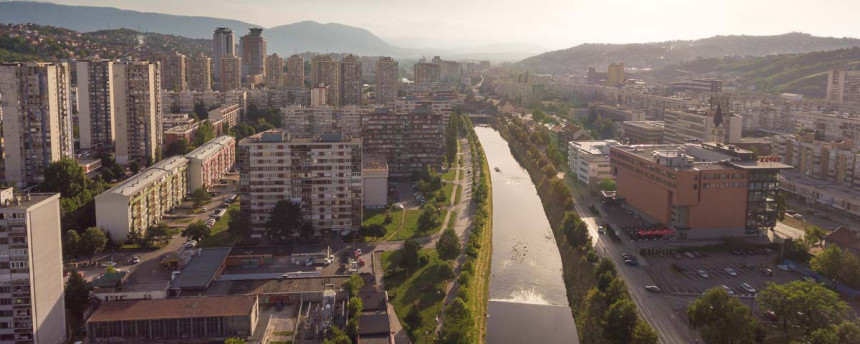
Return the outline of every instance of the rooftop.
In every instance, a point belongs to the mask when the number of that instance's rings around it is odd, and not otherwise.
[[[665,122],[661,121],[625,121],[621,123],[624,126],[628,126],[641,128],[646,129],[661,129],[665,127]]]
[[[60,193],[34,193],[16,194],[8,189],[3,190],[5,191],[1,200],[0,201],[0,209],[5,210],[7,209],[12,210],[23,210],[40,203],[53,197],[59,198]]]
[[[99,322],[165,319],[208,317],[246,316],[250,315],[256,302],[256,297],[240,296],[220,296],[216,297],[182,298],[169,299],[147,300],[111,301],[103,303],[90,318],[87,322]]]
[[[205,248],[199,250],[199,254],[195,255],[171,284],[171,288],[188,289],[204,289],[214,280],[215,276],[229,254],[231,248]]]
[[[123,182],[97,196],[112,194],[119,194],[127,197],[132,195],[156,182],[162,178],[168,175],[174,170],[180,166],[187,165],[188,161],[185,157],[175,156],[163,160],[142,171]]]
[[[847,228],[843,227],[826,235],[824,240],[828,243],[834,244],[844,249],[849,249],[855,251],[860,251],[860,232],[854,231]]]
[[[313,138],[293,137],[281,129],[271,129],[245,138],[240,141],[239,144],[260,143],[314,143],[329,144],[333,141],[326,141],[319,137]],[[361,143],[361,138],[355,137],[344,137],[343,139],[336,142],[347,143]]]
[[[382,313],[384,314],[365,314],[360,316],[359,321],[359,335],[383,334],[387,334],[391,332],[390,322],[388,314]]]
[[[115,272],[107,272],[102,275],[98,278],[92,281],[92,287],[99,288],[114,287],[124,279],[127,274],[127,271],[117,271]]]
[[[388,165],[386,160],[383,156],[373,155],[365,155],[362,161],[364,170],[383,170],[388,171]]]
[[[185,155],[186,158],[190,159],[194,159],[203,160],[207,159],[221,150],[224,146],[235,144],[235,139],[231,136],[225,135],[213,139],[209,141]]]
[[[223,288],[229,295],[237,295],[284,294],[310,292],[322,292],[326,285],[333,285],[338,288],[347,280],[348,276],[327,276],[323,277],[296,278],[286,279],[275,279],[255,280],[233,281],[218,281],[213,283],[213,288]]]

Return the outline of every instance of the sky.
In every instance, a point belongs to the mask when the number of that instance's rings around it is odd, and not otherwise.
[[[425,47],[448,48],[514,43],[531,45],[546,50],[566,48],[583,43],[634,43],[697,38],[731,34],[770,35],[798,31],[820,36],[860,37],[860,25],[857,21],[860,5],[857,0],[588,0],[255,0],[53,0],[57,4],[105,6],[148,12],[216,17],[239,20],[266,27],[270,27],[308,20],[324,23],[337,23],[365,28],[393,44],[405,47]]]

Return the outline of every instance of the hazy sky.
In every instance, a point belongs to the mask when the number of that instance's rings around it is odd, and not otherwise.
[[[511,42],[535,44],[548,49],[564,48],[585,42],[605,43],[645,42],[678,39],[692,39],[718,35],[737,34],[766,35],[800,31],[823,36],[860,37],[860,23],[856,20],[860,9],[860,0],[588,0],[314,0],[55,0],[56,3],[80,5],[109,6],[140,11],[229,18],[269,27],[307,20],[325,23],[333,22],[365,28],[394,44],[426,47],[435,45],[464,46]]]

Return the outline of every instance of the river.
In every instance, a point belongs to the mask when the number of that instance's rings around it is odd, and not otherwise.
[[[576,328],[567,300],[562,274],[562,263],[554,237],[536,189],[527,172],[513,157],[507,143],[496,130],[489,127],[479,126],[475,130],[486,154],[491,173],[493,200],[493,248],[489,294],[487,333],[487,342],[491,344],[504,343],[578,343]]]

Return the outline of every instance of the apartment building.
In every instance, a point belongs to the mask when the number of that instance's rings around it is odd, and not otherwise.
[[[0,112],[2,116],[6,182],[21,187],[43,181],[44,170],[50,163],[73,155],[70,88],[69,81],[70,71],[67,63],[9,63],[0,65]]]
[[[624,63],[613,63],[608,66],[607,75],[607,86],[616,86],[624,83],[625,79],[624,72]]]
[[[362,98],[362,72],[360,58],[354,55],[350,54],[342,59],[338,64],[337,82],[338,88],[338,106],[355,105],[360,105]]]
[[[284,70],[285,64],[285,60],[277,54],[273,54],[266,57],[266,72],[265,77],[266,83],[266,87],[273,89],[283,87],[285,80]]]
[[[263,28],[249,28],[250,32],[240,38],[241,53],[242,61],[242,76],[266,75],[266,66],[265,62],[267,54],[267,41],[262,35]]]
[[[618,136],[627,140],[629,144],[659,144],[663,143],[664,127],[664,122],[660,121],[625,121],[618,124],[619,126]]]
[[[325,106],[330,105],[328,97],[329,91],[331,87],[327,85],[320,85],[311,87],[311,100],[310,102],[312,107]]]
[[[443,120],[443,116],[433,112],[430,108],[422,107],[407,113],[392,111],[386,108],[376,108],[369,114],[362,117],[362,136],[365,154],[380,156],[387,161],[389,168],[389,176],[393,178],[401,178],[410,177],[415,173],[425,172],[428,167],[439,170],[442,165],[444,129],[447,123]]]
[[[196,92],[187,91],[183,92],[174,92],[168,91],[164,92],[162,108],[165,113],[177,112],[186,113],[193,113],[196,104],[201,103],[207,108],[218,107],[233,104],[238,104],[240,109],[240,114],[244,112],[248,104],[248,93],[251,91],[237,90],[225,92],[216,91]]]
[[[455,61],[442,60],[438,62],[440,73],[440,80],[443,84],[448,85],[458,85],[460,82],[461,70],[459,62]]]
[[[4,276],[0,282],[0,343],[42,343],[59,344],[65,342],[66,328],[60,214],[60,194],[14,194],[12,187],[0,191],[0,256],[0,276]]]
[[[670,94],[673,94],[681,92],[700,92],[717,93],[722,92],[722,81],[715,79],[691,79],[693,80],[688,80],[673,82],[669,82]]]
[[[442,116],[443,123],[447,124],[454,107],[457,103],[456,96],[438,95],[432,94],[421,96],[409,96],[396,99],[394,103],[394,111],[400,113],[410,113],[416,109],[425,108],[429,109],[435,114]]]
[[[819,139],[828,141],[843,140],[853,140],[855,144],[860,144],[860,115],[855,115],[843,113],[825,113],[817,110],[815,111],[801,111],[796,114],[795,119],[795,131],[812,130]]]
[[[860,102],[860,71],[830,70],[828,76],[826,100],[832,102],[839,103]]]
[[[844,212],[856,216],[860,217],[860,198],[857,197],[857,188],[852,188],[839,183],[830,181],[817,179],[803,174],[798,171],[783,171],[779,173],[779,187],[784,193],[791,194],[809,204],[815,204]]]
[[[743,119],[739,116],[722,112],[720,108],[716,110],[704,109],[682,111],[674,110],[666,110],[664,116],[664,142],[668,144],[680,144],[692,142],[705,142],[736,143],[740,142],[742,135]]]
[[[417,62],[413,68],[414,80],[417,85],[438,85],[441,81],[441,68],[439,64],[430,63],[422,62]]]
[[[339,98],[338,91],[338,64],[331,55],[316,55],[311,60],[311,83],[312,87],[328,86],[326,93],[326,104],[338,106],[337,102]]]
[[[305,76],[304,59],[301,55],[295,54],[287,58],[287,63],[286,86],[292,88],[305,88]]]
[[[345,138],[339,134],[326,134],[313,138],[296,138],[279,129],[266,131],[246,138],[239,142],[239,169],[240,173],[239,192],[242,212],[247,215],[251,222],[250,237],[261,238],[265,232],[265,225],[275,204],[282,199],[300,203],[305,220],[312,224],[316,237],[326,240],[335,234],[345,234],[360,227],[362,216],[362,141],[357,138]]]
[[[166,131],[174,127],[185,125],[192,125],[195,121],[189,114],[185,113],[165,113],[162,122],[162,130]]]
[[[206,119],[190,124],[185,124],[173,127],[164,131],[164,146],[167,147],[175,142],[183,139],[189,142],[193,142],[195,138],[200,125],[206,122],[211,123],[214,129],[216,137],[224,133],[222,121],[214,121],[210,119]]]
[[[579,182],[589,186],[595,186],[602,180],[607,178],[614,179],[610,166],[609,149],[611,146],[620,144],[614,140],[603,140],[601,141],[573,141],[568,143],[568,161],[571,171],[575,173]]]
[[[208,190],[212,185],[216,184],[235,163],[235,139],[231,136],[225,135],[213,139],[197,148],[185,155],[188,160],[188,166],[187,189],[192,191],[201,188]]]
[[[196,92],[207,92],[212,90],[212,59],[206,56],[202,53],[199,53],[191,57],[188,62],[187,82],[188,90]]]
[[[116,137],[114,109],[113,72],[113,60],[84,60],[76,62],[77,74],[77,95],[78,99],[80,147],[84,149],[113,149]]]
[[[390,57],[381,57],[376,61],[375,68],[375,104],[388,105],[393,103],[398,96],[399,76],[398,78],[399,69],[398,62]]]
[[[294,137],[314,137],[325,133],[340,132],[346,137],[361,137],[361,117],[367,115],[373,111],[373,107],[367,106],[354,106],[335,107],[322,105],[313,107],[293,106],[283,107],[280,111],[282,128],[287,132]]]
[[[369,209],[380,209],[388,206],[388,182],[389,172],[388,165],[384,157],[369,155],[365,155],[363,159],[362,173],[363,207]]]
[[[113,63],[113,70],[114,108],[116,139],[116,159],[118,163],[125,164],[132,160],[137,160],[142,162],[159,160],[162,149],[162,123],[163,111],[161,103],[162,99],[162,90],[159,63],[154,63],[135,61]]]
[[[232,128],[239,124],[240,108],[238,104],[230,104],[221,106],[208,112],[208,118],[211,122],[216,123],[220,122],[222,125],[226,125],[226,129]]]
[[[232,56],[234,57],[223,57],[220,61],[220,72],[219,91],[225,92],[242,89],[242,79],[241,75],[242,67],[242,59],[239,57]]]
[[[815,140],[815,133],[804,133],[793,135],[779,135],[771,137],[772,151],[782,157],[782,162],[795,167],[793,172],[812,178],[837,184],[849,188],[860,190],[860,152],[854,147],[854,142],[850,140],[824,141]]]
[[[599,103],[593,103],[588,105],[591,111],[602,117],[616,122],[633,121],[642,121],[646,119],[646,115],[645,110],[639,109],[633,109],[622,106],[612,106]]]
[[[232,30],[228,28],[217,28],[213,35],[213,59],[215,64],[214,67],[214,79],[220,82],[222,67],[221,68],[222,58],[232,57],[236,57],[235,46],[235,36]]]
[[[776,225],[777,213],[776,201],[779,188],[778,177],[780,170],[792,168],[769,158],[759,158],[753,152],[718,143],[646,145],[616,145],[610,147],[610,163],[617,182],[617,197],[638,212],[677,232],[679,239],[718,238],[728,236],[761,236]]]
[[[189,161],[185,157],[175,156],[164,159],[121,183],[95,197],[96,220],[97,226],[106,231],[114,241],[122,242],[133,236],[143,237],[150,226],[158,225],[164,214],[180,204],[187,193],[187,173]]]
[[[309,105],[311,101],[310,98],[310,91],[305,89],[287,88],[289,89],[255,89],[246,91],[248,104],[261,108],[277,108],[294,105]]]
[[[186,78],[187,66],[187,60],[185,55],[177,52],[173,54],[165,55],[161,57],[161,63],[162,87],[166,90],[179,91],[183,91],[187,89],[187,82]]]

